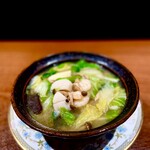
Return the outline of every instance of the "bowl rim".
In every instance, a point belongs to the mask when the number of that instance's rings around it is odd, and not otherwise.
[[[47,56],[35,61],[25,68],[17,77],[15,81],[12,89],[11,98],[11,102],[14,110],[18,117],[29,126],[33,129],[38,131],[47,136],[49,136],[61,138],[63,137],[64,138],[87,138],[90,136],[97,136],[104,133],[114,129],[118,126],[124,122],[132,115],[136,108],[139,100],[139,87],[137,81],[131,72],[123,65],[119,62],[109,57],[104,55],[86,52],[82,52],[73,51],[69,52],[65,52],[48,55]],[[110,61],[113,62],[118,65],[129,74],[135,84],[136,90],[136,97],[132,106],[131,109],[127,109],[126,111],[127,111],[123,118],[122,118],[115,122],[114,120],[119,117],[122,113],[114,119],[108,123],[104,125],[90,130],[80,131],[59,131],[52,129],[46,127],[42,128],[35,126],[20,112],[17,105],[15,101],[15,92],[14,90],[18,83],[19,78],[20,78],[29,67],[33,66],[38,63],[46,59],[53,57],[58,57],[61,55],[65,56],[68,55],[88,55],[93,57],[97,57],[97,58],[101,57]],[[110,69],[109,66],[104,65],[106,64],[100,64],[103,66],[109,69]],[[29,80],[37,73],[35,73],[27,80]],[[118,77],[122,80],[120,81],[124,82],[121,77],[119,75]],[[64,61],[74,60],[76,59],[68,59]],[[125,83],[123,83],[125,86],[126,91],[127,89]],[[61,63],[60,61],[59,61],[56,63]],[[96,63],[98,62],[94,61],[92,61]],[[44,68],[42,67],[39,70]],[[127,96],[127,100],[129,100],[128,98]],[[55,63],[51,63],[54,64],[55,64],[56,62]],[[125,105],[124,109],[126,107]],[[38,124],[37,121],[36,124]]]

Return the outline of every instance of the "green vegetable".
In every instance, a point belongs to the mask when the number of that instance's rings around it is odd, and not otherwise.
[[[99,118],[102,114],[103,113],[99,111],[97,107],[90,104],[87,104],[83,109],[83,110],[76,120],[73,126],[76,128],[78,128],[82,126],[87,122],[90,122]]]
[[[75,65],[72,66],[71,69],[72,72],[79,72],[80,71],[80,67],[79,66],[75,64]]]
[[[92,76],[88,79],[90,79],[92,87],[90,91],[90,98],[93,99],[94,99],[99,90],[100,90],[105,83],[104,80],[100,80],[99,78]]]
[[[117,108],[121,108],[119,107],[122,106],[123,102],[124,104],[126,99],[126,94],[124,90],[119,85],[116,87],[111,86],[110,82],[106,82],[102,89],[97,93],[96,98],[96,104],[94,105],[88,104],[83,108],[81,113],[76,120],[74,124],[75,128],[78,128],[83,125],[87,122],[95,121],[97,119],[103,115],[104,115],[105,118],[109,120],[113,118],[114,119],[120,113],[120,109],[114,110],[109,109],[110,106],[114,106],[112,105],[117,102],[118,103],[117,106],[120,106]],[[106,112],[106,115],[103,114],[105,114]]]
[[[30,85],[28,85],[26,89],[26,94],[29,95],[31,94],[30,89]]]
[[[40,101],[43,103],[48,97],[40,97]]]
[[[120,110],[108,110],[106,114],[105,113],[105,118],[107,118],[107,120],[111,120],[110,121],[117,117],[120,113]]]
[[[79,74],[88,76],[89,77],[94,77],[92,76],[96,77],[101,78],[103,77],[103,75],[101,71],[94,68],[90,68],[86,67],[88,68],[83,68],[79,73]]]
[[[61,78],[60,78],[56,80],[67,79],[71,81],[71,82],[75,82],[76,79],[80,79],[83,78],[79,75],[72,75],[71,77]]]
[[[65,79],[67,79],[71,81],[71,82],[75,82],[76,79],[80,79],[83,78],[79,75],[74,75],[72,76]]]
[[[96,96],[97,102],[96,107],[100,110],[98,111],[102,111],[104,113],[108,110],[110,102],[113,100],[114,96],[114,88],[110,87],[112,86],[106,85],[102,88],[103,89],[99,91],[97,97]]]
[[[43,109],[44,110],[45,110],[49,107],[52,107],[53,105],[53,96],[54,98],[53,94],[49,94],[48,98],[42,103]]]
[[[66,71],[59,72],[51,76],[50,76],[48,80],[51,82],[52,81],[59,80],[57,79],[64,78],[71,77],[71,71],[70,70],[66,70]]]
[[[51,68],[48,72],[44,73],[41,78],[43,79],[47,78],[52,75],[56,73],[57,73],[57,71]]]
[[[62,63],[52,68],[54,69],[54,70],[59,72],[67,70],[70,70],[73,64],[70,62],[64,62],[66,63]]]
[[[59,115],[58,112],[54,111],[53,110],[52,117],[55,121]]]
[[[37,75],[34,77],[33,77],[29,84],[28,89],[33,89],[38,86],[38,85],[42,80],[41,81],[41,76]]]
[[[125,105],[126,99],[126,93],[124,89],[119,85],[115,87],[111,86],[111,85],[110,83],[107,87],[107,91],[108,89],[108,88],[113,90],[113,91],[112,95],[111,92],[106,91],[102,91],[103,93],[103,95],[104,96],[100,95],[101,99],[102,97],[106,97],[108,94],[110,99],[111,98],[113,100],[110,100],[109,109],[107,108],[108,110],[105,115],[105,117],[107,120],[111,120],[117,117],[120,113],[122,109]],[[99,105],[100,106],[103,104]]]
[[[112,82],[116,82],[115,83],[119,81],[119,78],[113,77],[109,77],[105,76],[101,70],[98,70],[94,68],[86,68],[82,69],[79,73],[81,75],[85,75],[89,77],[96,77],[103,80]]]
[[[117,86],[116,88],[115,86],[114,92],[114,96],[113,100],[110,104],[110,108],[112,106],[124,107],[126,100],[126,93],[124,89],[119,86]]]
[[[87,68],[85,67],[91,68],[100,69],[100,66],[97,64],[85,61],[86,60],[82,59],[78,61],[77,64],[80,68],[80,69],[83,68]]]
[[[30,88],[32,89],[30,90],[32,90],[36,93],[41,97],[47,97],[47,94],[50,89],[51,83],[47,80],[37,80],[37,82],[36,82],[33,84],[32,84]]]
[[[73,124],[75,120],[75,116],[68,110],[67,109],[62,107],[61,109],[60,107],[60,115],[61,117],[67,125],[72,125]]]
[[[103,79],[111,82],[115,82],[115,83],[119,81],[119,78],[114,77],[116,78],[112,78],[104,76],[103,75]]]
[[[101,67],[97,64],[85,61],[86,60],[82,59],[80,60],[74,64],[73,65],[71,68],[72,72],[79,72],[81,69],[86,68],[94,68],[99,70],[100,68]]]

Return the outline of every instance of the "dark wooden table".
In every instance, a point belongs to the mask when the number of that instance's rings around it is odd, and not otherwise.
[[[19,150],[20,148],[15,141],[12,136],[9,129],[8,124],[7,118],[8,110],[10,103],[10,96],[13,84],[15,79],[20,72],[31,63],[36,60],[50,54],[55,53],[66,51],[74,50],[80,51],[93,52],[93,53],[106,55],[117,60],[126,66],[133,73],[137,80],[139,84],[140,88],[140,97],[143,103],[144,113],[144,122],[140,133],[138,137],[130,149],[133,150],[137,150],[150,149],[150,40],[148,41],[78,41],[74,42],[74,41],[70,42],[64,41],[57,42],[53,41],[48,41],[42,42],[38,41],[20,42],[14,41],[16,42],[0,42],[0,63],[1,61],[0,68],[0,149],[7,150]]]

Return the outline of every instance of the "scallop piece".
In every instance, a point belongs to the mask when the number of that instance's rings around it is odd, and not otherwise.
[[[89,96],[86,96],[81,99],[83,100],[79,100],[77,101],[78,100],[74,101],[74,102],[73,106],[76,107],[81,107],[85,105],[89,102]]]
[[[51,88],[51,92],[53,89],[58,90],[62,90],[71,91],[72,89],[72,82],[67,79],[61,79],[56,81],[52,84]]]
[[[70,70],[66,70],[68,71],[59,72],[55,74],[50,76],[48,79],[51,83],[52,82],[58,79],[59,78],[63,78],[72,76],[71,75],[71,71]]]
[[[80,87],[82,91],[87,91],[91,89],[91,84],[90,80],[86,79],[82,79],[79,83],[79,87]]]

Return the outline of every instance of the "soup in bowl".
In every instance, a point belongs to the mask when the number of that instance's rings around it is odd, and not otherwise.
[[[69,148],[73,143],[75,149],[83,147],[90,141],[94,141],[105,133],[114,131],[116,127],[120,125],[130,117],[136,108],[139,100],[139,91],[137,83],[134,77],[129,70],[119,63],[109,58],[103,56],[87,53],[69,52],[49,56],[37,61],[32,64],[19,75],[14,86],[12,96],[12,104],[15,111],[19,118],[32,128],[42,133],[49,140],[51,145],[55,148],[64,147],[62,145]]]

